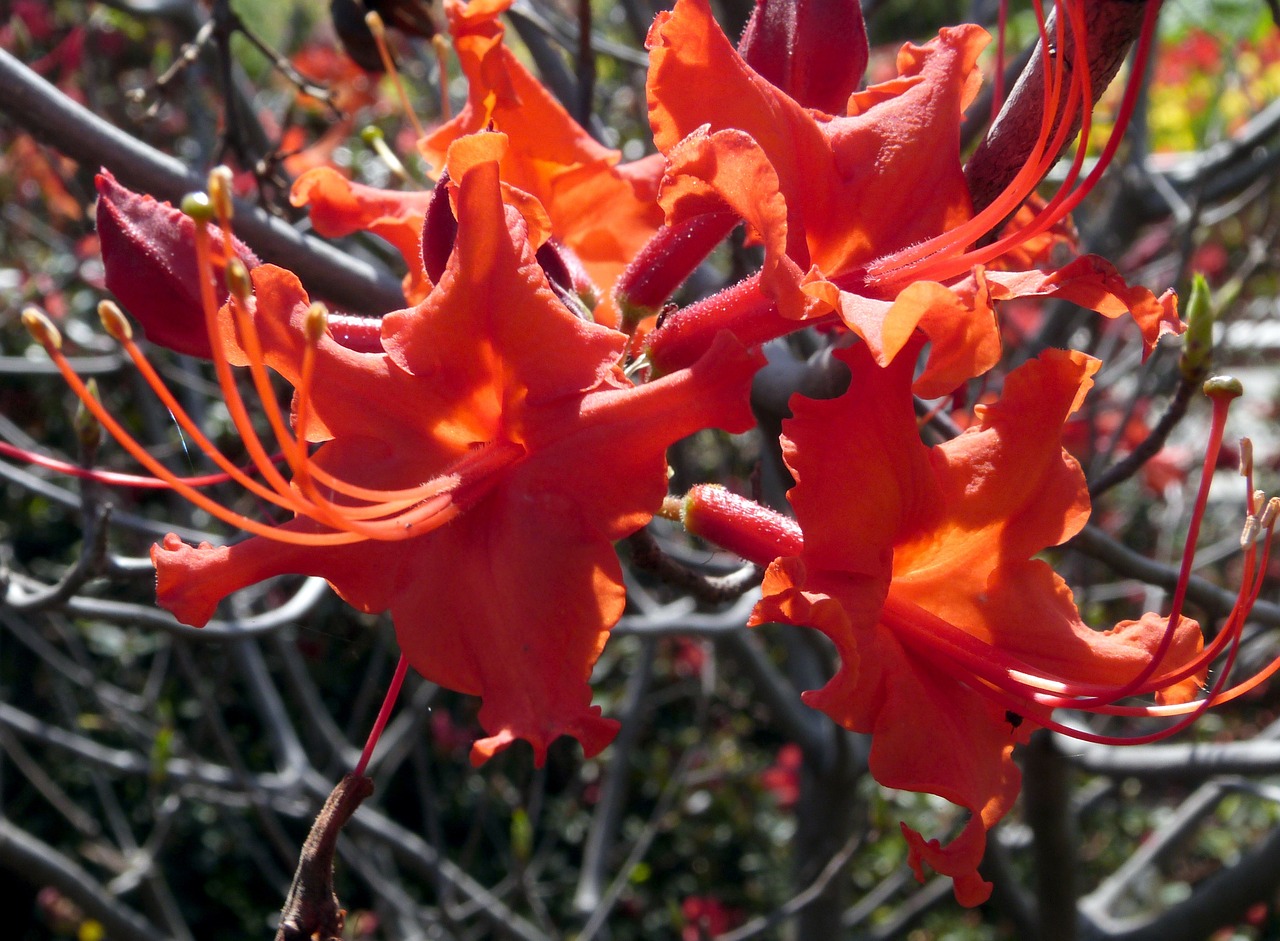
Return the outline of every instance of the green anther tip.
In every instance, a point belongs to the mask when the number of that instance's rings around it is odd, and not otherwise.
[[[1243,385],[1237,378],[1230,376],[1215,376],[1205,381],[1202,388],[1205,395],[1214,398],[1222,398],[1233,399],[1243,395]]]
[[[204,192],[193,192],[187,194],[181,199],[180,208],[183,213],[198,222],[208,223],[214,220],[215,216],[212,202],[208,194]]]

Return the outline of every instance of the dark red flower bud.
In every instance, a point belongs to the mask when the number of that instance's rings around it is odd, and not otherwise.
[[[207,359],[212,357],[200,296],[194,245],[195,222],[172,205],[127,189],[105,168],[95,177],[99,195],[96,218],[107,287],[139,323],[150,341],[178,352]],[[212,226],[209,231],[218,276],[216,280],[219,304],[225,300],[227,292],[222,276],[222,231]],[[249,270],[262,264],[250,249],[238,240],[232,240],[234,252]]]
[[[802,105],[832,114],[846,114],[848,97],[857,89],[867,66],[869,50],[865,24],[858,0],[756,0],[756,4],[738,47],[739,52],[755,71]]]
[[[449,177],[447,170],[442,172],[436,184],[424,218],[422,237],[422,248],[424,269],[432,284],[438,283],[445,270],[449,258],[453,250],[458,230],[458,224],[450,204],[448,189]]]

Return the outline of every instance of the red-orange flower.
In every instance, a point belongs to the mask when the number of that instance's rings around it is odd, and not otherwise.
[[[254,493],[296,515],[278,527],[245,518],[214,504],[159,465],[94,401],[95,413],[149,470],[224,520],[256,534],[229,547],[188,546],[172,535],[153,550],[159,601],[187,624],[203,625],[228,592],[281,573],[321,575],[351,604],[364,611],[390,610],[405,657],[424,677],[483,699],[479,720],[489,735],[472,749],[477,762],[523,737],[541,762],[552,739],[571,734],[593,755],[611,740],[616,724],[591,705],[590,670],[625,603],[620,567],[611,543],[645,525],[666,494],[665,448],[679,438],[711,425],[741,432],[752,423],[744,390],[759,361],[727,338],[701,363],[643,386],[633,387],[620,368],[625,335],[575,316],[557,299],[536,259],[524,217],[504,201],[496,160],[471,160],[448,186],[458,224],[455,248],[438,282],[421,304],[385,315],[376,350],[352,349],[333,338],[292,273],[267,264],[252,269],[253,296],[232,291],[232,301],[214,312],[207,232],[197,227],[214,359],[228,404],[264,480],[247,478],[218,453],[214,460]],[[252,432],[230,374],[230,365],[249,365],[270,419],[275,414],[264,364],[296,387],[292,433],[278,416],[271,420],[293,478],[286,482]],[[147,368],[118,313],[104,319],[146,372]],[[501,134],[458,143],[473,158],[500,145]],[[164,400],[201,448],[213,449],[170,396]],[[52,355],[65,367],[52,334],[33,319]],[[63,369],[84,398],[84,385]]]
[[[500,165],[503,180],[539,199],[550,217],[553,237],[576,254],[601,292],[597,320],[612,325],[618,322],[607,293],[617,276],[662,223],[662,213],[655,199],[662,166],[660,157],[620,164],[621,154],[596,142],[524,66],[503,42],[504,28],[497,18],[512,0],[453,0],[445,4],[454,46],[469,86],[468,101],[456,118],[429,134],[420,146],[425,157],[439,168],[450,145],[459,137],[491,127],[508,135],[512,146]]]
[[[1064,295],[1113,317],[1129,310],[1140,325],[1148,349],[1162,333],[1179,327],[1172,300],[1125,286],[1106,262],[1092,259],[1065,273],[983,271],[966,249],[994,228],[1033,191],[1040,178],[1022,174],[996,205],[975,216],[960,160],[958,125],[981,84],[976,61],[989,36],[976,25],[947,28],[925,46],[905,45],[898,55],[899,77],[852,94],[843,114],[835,116],[803,107],[750,68],[723,35],[704,0],[679,0],[672,12],[659,15],[650,33],[649,104],[656,144],[670,162],[661,197],[669,225],[728,206],[746,222],[767,253],[757,288],[789,320],[809,320],[835,313],[867,342],[880,363],[890,362],[917,329],[929,335],[950,360],[931,360],[917,390],[936,395],[993,366],[1000,352],[992,301],[1024,294]],[[654,351],[657,361],[677,365],[687,353],[670,353],[655,336]],[[1047,131],[1040,150],[1049,152],[1054,142]],[[678,316],[669,319],[668,337],[678,329]],[[718,93],[710,99],[701,91],[714,84]]]
[[[938,794],[972,814],[961,833],[945,846],[904,828],[917,874],[924,863],[954,878],[957,899],[965,905],[979,904],[991,890],[977,873],[988,829],[1010,809],[1020,784],[1012,748],[1072,697],[1107,699],[1108,693],[1155,692],[1162,702],[1185,702],[1196,693],[1200,632],[1194,621],[1180,617],[1161,658],[1139,689],[1126,689],[1160,651],[1169,620],[1152,614],[1101,633],[1082,623],[1068,587],[1036,554],[1071,537],[1083,527],[1090,509],[1083,473],[1061,445],[1062,426],[1086,393],[1098,363],[1083,354],[1051,351],[1009,375],[1000,402],[979,408],[979,422],[957,438],[934,448],[921,443],[909,393],[914,356],[904,355],[882,370],[863,347],[841,354],[854,370],[850,391],[834,401],[793,400],[794,417],[785,426],[784,455],[798,482],[789,495],[804,537],[801,550],[770,565],[753,622],[780,621],[816,627],[834,641],[841,658],[840,670],[826,686],[803,697],[850,729],[872,734],[871,773],[884,786]],[[1190,676],[1172,672],[1190,666]]]

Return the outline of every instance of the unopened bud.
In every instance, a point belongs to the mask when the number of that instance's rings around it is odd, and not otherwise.
[[[1247,437],[1241,437],[1239,443],[1239,452],[1240,456],[1239,465],[1239,473],[1241,477],[1251,477],[1253,470],[1253,449],[1251,439]]]
[[[62,345],[62,339],[59,331],[52,321],[44,312],[33,306],[28,306],[23,311],[21,315],[22,322],[34,339],[47,350],[60,350]]]
[[[803,537],[795,521],[717,485],[700,484],[692,487],[683,501],[681,519],[687,531],[738,554],[743,558],[765,566],[780,556],[797,555],[803,550]]]
[[[234,178],[231,170],[224,165],[218,165],[211,170],[208,177],[208,193],[211,205],[215,214],[220,221],[225,222],[229,221],[233,215],[233,201],[232,197]]]
[[[125,343],[133,339],[132,327],[126,316],[117,304],[110,300],[105,299],[99,302],[97,309],[100,320],[107,333],[120,343]]]
[[[83,401],[79,401],[73,417],[73,426],[82,449],[82,454],[91,455],[95,454],[101,445],[102,437],[102,429],[99,422]],[[87,394],[96,401],[101,401],[95,378],[89,378],[85,384]]]
[[[1187,328],[1183,336],[1183,349],[1179,364],[1180,372],[1187,382],[1197,382],[1208,370],[1212,359],[1214,314],[1209,287],[1203,276],[1197,273],[1193,280],[1189,299],[1186,308]]]
[[[248,270],[241,260],[234,257],[227,262],[225,270],[225,279],[228,290],[242,304],[246,303],[252,294],[253,286]]]
[[[1243,385],[1237,378],[1229,376],[1216,376],[1205,381],[1203,385],[1203,393],[1210,398],[1231,400],[1243,395]]]
[[[313,344],[317,343],[323,338],[327,331],[329,311],[321,302],[313,302],[307,310],[304,321],[304,334],[308,343]]]
[[[214,220],[214,210],[208,194],[201,192],[193,192],[185,195],[181,200],[180,208],[183,213],[199,223],[208,223]]]

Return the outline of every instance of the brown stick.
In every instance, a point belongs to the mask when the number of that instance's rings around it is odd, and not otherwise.
[[[302,849],[293,881],[282,912],[275,941],[341,941],[346,911],[340,908],[333,884],[333,863],[339,832],[360,805],[374,790],[373,780],[367,777],[347,773],[330,794],[311,829]]]
[[[1025,164],[1036,141],[1043,121],[1045,58],[1036,50],[988,132],[965,167],[965,174],[976,212],[988,205],[999,195]],[[1098,98],[1116,75],[1128,51],[1139,35],[1147,4],[1157,0],[1086,0],[1084,7],[1091,85],[1094,101]],[[1076,40],[1068,25],[1063,50],[1052,50],[1053,59],[1064,55],[1066,72],[1064,88],[1069,87]],[[1046,28],[1050,38],[1054,35],[1058,13],[1056,8],[1049,16]],[[1077,112],[1065,147],[1069,146],[1082,121]],[[1060,117],[1053,122],[1055,131]]]

